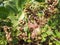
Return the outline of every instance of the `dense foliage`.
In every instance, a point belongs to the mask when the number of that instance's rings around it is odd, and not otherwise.
[[[60,45],[60,0],[0,0],[0,45]]]

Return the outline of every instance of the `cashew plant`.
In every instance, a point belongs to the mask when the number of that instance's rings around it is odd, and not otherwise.
[[[60,45],[60,0],[0,0],[0,45]]]

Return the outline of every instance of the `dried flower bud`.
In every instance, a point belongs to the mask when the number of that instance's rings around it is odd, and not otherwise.
[[[10,32],[6,34],[6,38],[8,42],[12,41],[11,34],[11,32]]]
[[[32,24],[31,22],[28,22],[28,27],[34,29],[38,27],[39,26],[35,23]]]
[[[6,31],[7,31],[8,27],[7,26],[3,26],[3,30]]]

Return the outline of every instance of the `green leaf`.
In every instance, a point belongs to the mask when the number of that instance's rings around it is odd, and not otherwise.
[[[32,42],[30,39],[26,41],[29,43]]]
[[[60,45],[60,41],[55,41],[53,42],[57,45]]]
[[[4,7],[0,7],[0,18],[2,19],[6,19],[7,18],[9,13],[8,9]]]
[[[39,2],[44,2],[46,0],[35,0]]]
[[[60,32],[57,31],[59,30],[55,30],[56,35],[59,39],[60,37]]]

